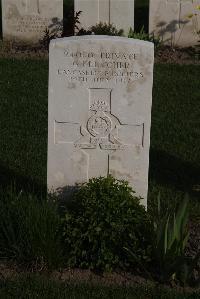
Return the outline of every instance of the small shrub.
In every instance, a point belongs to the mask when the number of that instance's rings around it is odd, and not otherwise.
[[[140,31],[141,32],[136,32],[131,28],[130,28],[128,36],[130,38],[142,40],[146,41],[153,42],[155,46],[156,51],[157,50],[161,44],[161,42],[159,38],[155,38],[154,35],[150,35],[144,31],[144,26],[143,26]]]
[[[68,255],[68,265],[72,267],[79,267],[100,270],[111,270],[118,267],[127,268],[130,266],[123,247],[132,244],[134,252],[140,260],[145,259],[148,250],[149,224],[147,215],[143,206],[139,204],[140,199],[135,196],[133,190],[129,187],[127,182],[117,180],[110,176],[106,178],[103,177],[92,179],[87,183],[82,185],[74,195],[70,204],[67,208],[65,217],[63,220],[63,235]]]
[[[118,36],[122,36],[123,34],[123,29],[118,30],[113,24],[103,23],[101,22],[95,25],[90,27],[89,30],[84,30],[86,29],[81,28],[77,34],[78,35],[92,35],[90,34],[101,35]]]
[[[45,49],[49,49],[49,45],[52,39],[55,39],[57,37],[54,33],[50,33],[49,29],[47,27],[44,32],[44,36],[43,37],[40,41],[41,46]]]
[[[9,260],[11,259],[23,265],[36,269],[41,269],[54,268],[60,265],[62,260],[62,251],[60,241],[58,234],[60,222],[59,216],[58,216],[56,204],[52,201],[42,200],[44,199],[39,200],[32,195],[23,192],[17,193],[14,187],[7,190],[0,190],[0,258]]]

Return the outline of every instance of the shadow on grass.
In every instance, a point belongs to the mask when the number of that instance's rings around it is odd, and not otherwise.
[[[180,159],[163,151],[152,149],[150,151],[150,161],[149,178],[154,180],[158,185],[169,186],[181,191],[191,193],[195,193],[195,186],[198,186],[200,181],[200,170],[198,166]],[[5,188],[10,185],[15,184],[16,189],[20,191],[21,190],[27,191],[36,194],[41,195],[46,195],[47,189],[47,185],[34,178],[22,175],[17,172],[6,167],[5,165],[0,165],[0,187]],[[70,194],[74,192],[74,187],[65,187],[68,189],[60,190],[61,199],[66,198],[66,193]]]
[[[44,184],[33,178],[24,176],[20,174],[15,171],[5,167],[6,166],[0,165],[0,188],[6,189],[9,186],[15,185],[16,191],[20,191],[19,192],[22,190],[41,196],[42,195],[46,196],[47,192],[47,186]]]
[[[149,177],[155,180],[159,184],[167,186],[171,186],[179,190],[190,193],[193,192],[195,193],[195,186],[199,184],[200,180],[200,168],[196,165],[189,162],[184,161],[178,158],[163,151],[152,149],[150,151],[150,166]]]

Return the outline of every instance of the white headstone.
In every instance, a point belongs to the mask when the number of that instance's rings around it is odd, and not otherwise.
[[[112,23],[118,30],[123,29],[126,34],[129,32],[130,26],[133,30],[134,26],[134,0],[75,0],[75,12],[82,11],[80,18],[80,23],[79,27],[83,27],[84,29],[88,29],[88,28],[101,22],[106,23]]]
[[[3,38],[6,40],[29,43],[37,43],[43,38],[45,30],[49,29],[50,33],[55,33],[59,35],[62,31],[63,9],[63,0],[2,0],[2,16]]]
[[[119,179],[127,179],[138,195],[144,198],[142,202],[146,207],[147,201],[149,154],[153,75],[154,48],[153,43],[120,37],[96,36],[85,36],[83,37],[75,37],[53,40],[50,45],[49,87],[48,136],[48,186],[49,190],[67,186],[73,186],[77,183],[86,182],[89,178],[103,176],[110,174]]]
[[[198,43],[199,37],[197,33],[200,29],[200,12],[197,8],[198,5],[200,5],[200,0],[150,0],[149,30],[149,33],[154,35],[160,37],[161,41],[171,46],[180,46],[185,47],[194,45]],[[197,15],[192,18],[188,17],[191,15],[197,13]]]

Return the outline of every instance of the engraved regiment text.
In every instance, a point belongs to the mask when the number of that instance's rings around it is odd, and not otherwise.
[[[143,72],[137,67],[135,67],[135,63],[138,57],[136,53],[110,52],[101,52],[99,53],[82,51],[78,52],[71,52],[68,50],[64,50],[64,57],[66,58],[66,62],[63,67],[57,70],[57,74],[60,76],[65,76],[69,82],[96,83],[107,83],[112,82],[122,84],[131,83],[144,77]]]

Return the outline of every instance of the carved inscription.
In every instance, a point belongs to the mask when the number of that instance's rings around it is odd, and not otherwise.
[[[90,94],[90,99],[89,114],[91,114],[87,122],[86,126],[81,128],[82,137],[77,140],[74,144],[76,148],[77,147],[84,149],[91,148],[95,148],[98,146],[103,150],[115,150],[124,149],[124,144],[119,139],[117,135],[117,126],[120,126],[120,122],[115,116],[111,114],[111,89],[96,89],[94,88],[89,90]]]
[[[69,82],[74,82],[78,81],[80,82],[91,83],[89,82],[98,83],[111,82],[124,84],[133,82],[140,79],[144,78],[143,72],[137,67],[135,63],[138,57],[136,53],[110,52],[102,52],[98,53],[92,52],[70,52],[67,48],[64,52],[64,56],[66,59],[66,63],[67,67],[59,68],[56,73],[60,76],[65,76]]]
[[[17,33],[18,32],[33,32],[44,33],[45,29],[49,26],[50,20],[47,18],[42,18],[38,16],[25,16],[16,19],[16,23],[15,24]]]
[[[122,124],[117,117],[112,114],[111,107],[111,89],[93,88],[89,90],[90,95],[89,100],[90,101],[89,108],[89,115],[87,123],[78,125],[77,123],[61,122],[55,121],[55,143],[73,143],[75,148],[86,149],[95,149],[98,147],[102,150],[114,151],[119,150],[123,150],[127,147],[135,145],[136,146],[143,147],[144,129],[144,123],[138,124]],[[64,130],[71,136],[73,135],[73,137],[69,142],[69,138],[60,138],[66,134],[61,132]],[[79,131],[82,136],[76,139],[77,131],[77,126],[81,127]],[[129,141],[123,142],[123,135],[129,136]],[[122,136],[119,136],[119,132],[123,132]],[[132,138],[135,134],[136,138]],[[76,130],[73,128],[76,127]]]
[[[43,17],[40,12],[40,5],[39,0],[23,0],[20,7],[20,3],[14,4],[8,4],[6,15],[6,26],[10,27],[14,31],[18,33],[30,33],[35,32],[40,34],[44,32],[51,22],[50,18]]]

